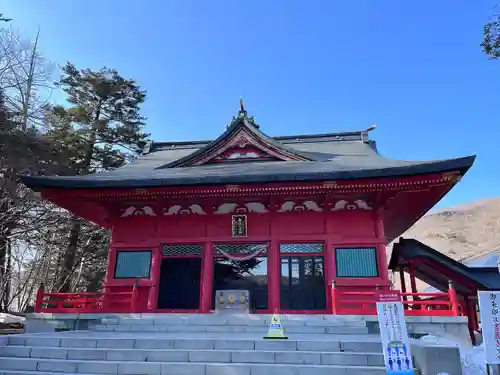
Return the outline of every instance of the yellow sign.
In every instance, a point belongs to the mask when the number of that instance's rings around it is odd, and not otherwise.
[[[272,316],[271,322],[268,330],[268,334],[262,338],[266,339],[289,339],[287,338],[289,337],[285,336],[283,328],[280,321],[280,317],[276,310],[275,312]]]

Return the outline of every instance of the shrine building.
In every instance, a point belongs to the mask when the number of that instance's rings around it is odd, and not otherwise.
[[[52,203],[112,231],[104,289],[107,311],[130,312],[130,306],[113,297],[114,293],[127,292],[135,285],[137,292],[137,312],[211,312],[216,304],[215,292],[219,290],[244,290],[249,292],[250,311],[254,313],[332,313],[332,281],[340,291],[371,291],[390,288],[386,245],[397,238],[435,205],[461,178],[473,164],[475,156],[433,161],[405,161],[388,159],[379,154],[374,140],[368,139],[371,129],[339,133],[292,135],[276,137],[267,136],[241,104],[241,109],[223,134],[211,141],[171,142],[152,142],[136,160],[116,170],[82,176],[23,176],[23,182]]]

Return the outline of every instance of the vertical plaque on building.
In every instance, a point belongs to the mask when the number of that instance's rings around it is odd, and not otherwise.
[[[232,218],[232,237],[234,238],[243,237],[247,237],[247,216],[245,215],[233,215]]]

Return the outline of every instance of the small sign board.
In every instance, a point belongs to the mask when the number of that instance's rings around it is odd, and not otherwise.
[[[485,359],[487,364],[500,364],[500,318],[499,314],[500,306],[500,291],[479,291],[478,295],[481,324],[484,345]]]
[[[404,315],[404,310],[400,295],[398,291],[380,291],[377,295],[377,312],[386,369],[386,375],[413,375],[414,371],[413,366],[409,340]]]
[[[377,302],[401,302],[401,296],[399,291],[395,290],[391,290],[387,291],[378,291],[376,297]]]
[[[215,304],[216,312],[235,313],[249,313],[249,290],[216,290]]]

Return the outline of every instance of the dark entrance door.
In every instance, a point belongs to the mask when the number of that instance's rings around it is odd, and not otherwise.
[[[158,309],[189,310],[199,309],[200,305],[200,283],[202,263],[201,258],[163,258],[161,266],[160,284],[159,288]]]
[[[326,310],[326,301],[324,271],[324,256],[281,256],[281,309],[286,310]]]

